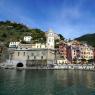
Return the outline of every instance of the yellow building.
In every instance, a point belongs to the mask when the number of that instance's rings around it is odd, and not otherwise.
[[[94,58],[93,53],[93,48],[90,46],[86,44],[84,44],[80,46],[81,52],[81,58],[88,60],[93,59]]]

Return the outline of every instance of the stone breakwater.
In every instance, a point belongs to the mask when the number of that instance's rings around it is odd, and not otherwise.
[[[47,69],[56,70],[57,69],[58,70],[63,69],[63,70],[67,69],[67,70],[71,69],[76,70],[91,70],[95,71],[95,64],[57,64],[44,66],[40,66],[30,67],[22,68],[24,67],[15,67],[11,65],[4,65],[4,64],[0,66],[1,68],[10,69]]]
[[[65,64],[61,65],[55,65],[54,68],[57,69],[69,69],[82,70],[95,70],[95,65],[89,64],[82,64],[84,65],[78,64]]]

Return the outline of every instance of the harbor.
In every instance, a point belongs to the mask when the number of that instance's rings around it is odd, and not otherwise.
[[[0,0],[0,95],[95,95],[95,0]]]
[[[8,58],[4,61],[3,62],[0,67],[2,68],[9,69],[45,69],[58,70],[62,69],[71,70],[90,70],[94,71],[95,69],[95,51],[93,47],[88,45],[86,44],[88,43],[83,43],[83,44],[78,41],[73,41],[67,42],[63,41],[59,43],[59,47],[57,48],[55,48],[55,33],[51,30],[50,29],[47,33],[47,39],[45,44],[38,43],[34,44],[33,45],[31,41],[32,37],[30,36],[26,36],[24,37],[24,41],[29,42],[31,43],[25,44],[24,44],[20,42],[11,42],[9,43],[9,47],[6,53],[7,53]],[[3,51],[1,55],[5,55],[3,53]],[[57,34],[56,36],[58,36]]]

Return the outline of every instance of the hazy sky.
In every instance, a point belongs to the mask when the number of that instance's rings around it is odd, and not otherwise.
[[[60,33],[66,38],[73,38],[78,37],[84,34],[91,33],[95,33],[95,0],[0,0],[0,21],[4,20],[9,20],[18,22],[23,23],[28,26],[32,28],[39,28],[45,31],[46,31],[50,28],[54,30],[56,33]]]

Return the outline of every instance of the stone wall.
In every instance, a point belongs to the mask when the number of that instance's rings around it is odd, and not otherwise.
[[[39,67],[47,66],[47,60],[27,60],[26,66],[29,67],[36,67],[34,66]]]
[[[19,49],[21,50],[16,49],[11,55],[10,53],[10,58],[8,59],[13,60],[17,60],[17,62],[17,63],[16,63],[16,61],[12,61],[15,62],[16,65],[19,62],[26,61],[26,65],[27,67],[38,66],[46,66],[48,64],[53,64],[55,59],[55,51],[54,50],[46,49],[34,49],[28,50],[30,49],[26,50],[23,50]]]

